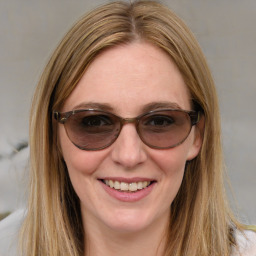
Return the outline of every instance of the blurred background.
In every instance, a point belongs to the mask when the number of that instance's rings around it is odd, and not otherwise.
[[[233,206],[243,222],[256,224],[256,127],[256,35],[255,31],[256,17],[256,0],[167,0],[163,2],[174,10],[187,24],[195,34],[205,54],[212,71],[215,80],[220,101],[222,119],[223,143],[227,172],[233,189],[228,191],[232,206]],[[0,0],[0,142],[0,217],[24,206],[26,196],[29,148],[28,147],[28,121],[31,99],[36,85],[45,64],[60,40],[77,19],[89,10],[99,5],[111,1],[67,0]]]

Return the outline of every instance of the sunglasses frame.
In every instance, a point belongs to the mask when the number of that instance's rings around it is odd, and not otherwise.
[[[99,148],[91,148],[93,149],[84,148],[78,145],[71,140],[67,131],[65,127],[66,132],[71,142],[78,148],[82,150],[91,151],[95,151],[104,149],[108,147],[113,144],[118,137],[121,131],[124,124],[130,123],[134,123],[136,127],[136,130],[140,138],[143,142],[143,143],[151,148],[158,149],[166,149],[173,148],[181,144],[186,140],[190,133],[193,126],[197,124],[200,120],[201,115],[201,111],[193,111],[195,110],[190,111],[181,109],[158,109],[149,111],[138,116],[133,118],[124,118],[109,112],[97,109],[76,109],[78,110],[74,110],[66,112],[53,111],[53,118],[59,123],[64,125],[65,126],[66,120],[67,122],[68,118],[77,113],[87,111],[93,111],[98,112],[112,116],[119,120],[120,124],[120,128],[118,133],[115,139],[106,145]],[[190,129],[187,135],[181,142],[177,143],[174,145],[166,147],[161,147],[152,145],[144,141],[143,137],[140,132],[139,126],[139,122],[144,116],[152,114],[159,112],[163,112],[164,111],[174,111],[186,113],[189,116],[190,120]]]

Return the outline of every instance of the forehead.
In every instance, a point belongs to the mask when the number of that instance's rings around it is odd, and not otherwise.
[[[142,42],[125,45],[118,46],[107,50],[98,56],[90,65],[74,90],[64,104],[63,111],[68,111],[76,108],[81,105],[89,103],[97,103],[109,105],[116,113],[138,113],[144,106],[153,102],[166,102],[175,103],[185,110],[190,108],[189,92],[177,67],[168,55],[158,48],[148,43]]]

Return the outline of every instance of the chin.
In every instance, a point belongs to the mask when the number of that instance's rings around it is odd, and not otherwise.
[[[109,216],[111,218],[105,219],[104,223],[112,230],[116,232],[125,233],[131,233],[142,232],[147,230],[154,226],[157,221],[156,216],[152,216],[151,214],[144,212],[144,213],[138,210],[130,210],[124,209],[126,210],[117,210]]]
[[[107,223],[108,226],[112,231],[117,232],[121,234],[124,233],[128,234],[129,233],[137,233],[142,232],[142,231],[147,229],[148,225],[147,223],[139,222],[129,222],[126,220],[122,220],[124,221],[115,221],[115,223]]]

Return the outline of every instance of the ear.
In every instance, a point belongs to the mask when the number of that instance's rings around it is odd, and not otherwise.
[[[204,115],[202,115],[199,122],[196,125],[194,129],[194,135],[193,142],[189,150],[188,154],[187,161],[189,161],[193,159],[199,154],[202,144],[204,135],[204,131],[205,121]]]

